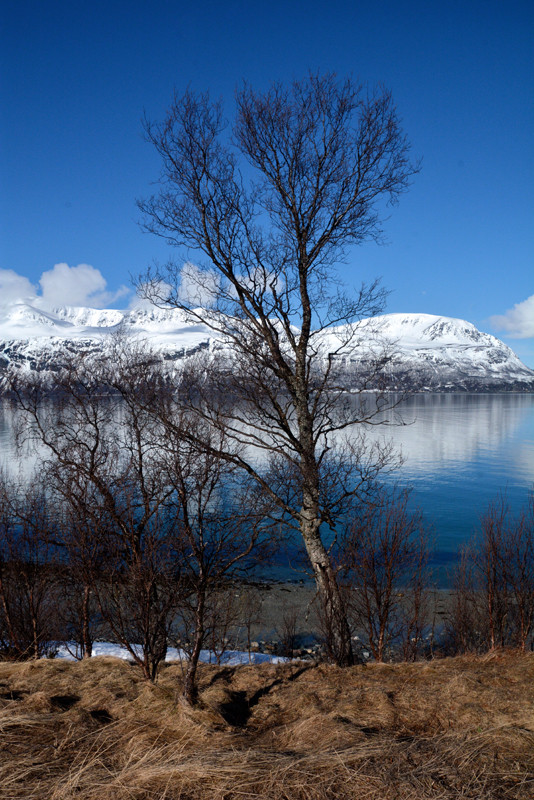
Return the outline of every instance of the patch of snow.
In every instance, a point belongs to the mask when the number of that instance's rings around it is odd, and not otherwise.
[[[220,663],[231,666],[247,664],[278,663],[286,663],[290,659],[263,653],[228,650],[220,656]],[[93,646],[92,657],[103,656],[110,656],[126,660],[132,659],[131,655],[126,648],[118,644],[107,642],[95,642]],[[169,647],[166,656],[166,662],[187,660],[187,654],[182,650]],[[75,660],[72,653],[76,648],[73,644],[69,646],[61,645],[58,650],[56,658],[72,661]],[[199,660],[203,663],[217,664],[217,657],[214,652],[202,649]],[[136,652],[141,653],[141,647],[137,645],[132,645]]]

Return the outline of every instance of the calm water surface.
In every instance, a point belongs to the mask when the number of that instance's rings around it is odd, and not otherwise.
[[[446,582],[444,566],[454,560],[461,544],[472,538],[482,514],[490,502],[504,492],[513,512],[517,512],[526,503],[529,493],[534,487],[534,395],[512,394],[478,395],[454,394],[420,394],[403,404],[402,416],[407,425],[386,432],[401,449],[405,460],[398,474],[400,482],[414,487],[413,504],[422,509],[427,524],[433,531],[436,548],[436,565],[441,567],[440,583]],[[383,432],[374,430],[373,436],[385,436]]]
[[[459,546],[473,535],[480,515],[500,492],[505,492],[512,509],[517,511],[525,502],[534,485],[534,395],[521,394],[470,395],[466,394],[419,394],[405,402],[402,407],[403,426],[372,428],[369,435],[378,438],[391,438],[403,454],[404,463],[395,477],[399,481],[414,488],[413,503],[422,509],[427,524],[432,528],[436,545],[436,562],[442,566],[452,559]],[[0,404],[0,459],[12,468],[16,460],[12,436],[13,420],[9,406]]]

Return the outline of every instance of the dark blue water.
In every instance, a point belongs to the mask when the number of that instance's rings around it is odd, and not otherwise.
[[[375,430],[371,436],[390,436],[403,453],[404,463],[395,477],[404,485],[413,487],[412,504],[422,510],[427,527],[433,534],[436,549],[434,558],[440,584],[446,583],[446,566],[453,563],[460,547],[476,533],[480,518],[491,502],[504,493],[513,513],[517,513],[527,501],[528,495],[534,486],[534,396],[518,394],[477,395],[455,394],[420,394],[403,403],[402,416],[406,426],[384,432]]]
[[[402,453],[405,463],[386,480],[412,488],[410,506],[421,509],[426,528],[435,546],[431,562],[436,583],[441,587],[449,586],[451,571],[457,560],[460,548],[476,534],[480,519],[490,503],[505,494],[512,513],[518,513],[534,487],[534,395],[512,394],[479,395],[459,394],[419,394],[405,401],[399,411],[405,425],[393,424],[367,429],[368,438],[386,441],[391,440]],[[286,579],[299,578],[298,572],[280,564],[279,575]],[[289,559],[297,563],[296,547],[289,548]]]
[[[414,423],[392,431],[394,441],[402,450],[405,461],[399,472],[400,480],[414,487],[414,500],[422,509],[428,522],[434,524],[440,549],[455,549],[471,535],[488,503],[504,491],[512,508],[517,510],[525,501],[534,484],[534,396],[515,394],[502,395],[418,395],[404,404],[402,414],[405,421]]]
[[[367,431],[370,438],[389,439],[403,452],[404,464],[391,479],[413,488],[411,504],[421,508],[427,526],[435,541],[435,563],[438,567],[438,580],[443,585],[446,581],[446,565],[453,562],[460,546],[471,538],[476,530],[480,516],[491,502],[504,492],[512,510],[516,512],[526,503],[529,492],[534,488],[534,395],[519,394],[472,395],[466,394],[419,394],[405,402],[400,410],[405,425],[378,426]],[[12,419],[8,409],[0,404],[0,459],[11,463],[16,460],[12,440]],[[296,573],[284,570],[283,577],[296,577]]]

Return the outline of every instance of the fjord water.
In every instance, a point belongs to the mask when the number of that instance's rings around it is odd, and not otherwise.
[[[504,492],[512,510],[516,512],[525,504],[534,484],[534,394],[509,393],[495,394],[439,394],[421,393],[405,401],[399,409],[404,425],[375,426],[367,432],[370,437],[391,439],[402,452],[404,463],[391,479],[413,488],[412,503],[423,511],[425,521],[432,533],[436,549],[434,562],[439,569],[439,583],[446,582],[446,565],[453,561],[460,545],[471,538],[488,503]],[[6,462],[11,472],[18,463],[13,441],[13,415],[7,404],[0,404],[0,461]],[[34,461],[28,454],[25,460]]]
[[[455,560],[462,544],[470,540],[476,532],[481,515],[491,502],[504,495],[513,513],[517,513],[526,502],[534,486],[534,394],[426,394],[422,393],[403,402],[401,413],[405,425],[384,430],[375,429],[371,435],[392,438],[403,454],[404,462],[395,478],[402,484],[413,487],[412,504],[422,510],[426,524],[433,533],[436,551],[433,559],[439,583],[447,584],[447,566]]]

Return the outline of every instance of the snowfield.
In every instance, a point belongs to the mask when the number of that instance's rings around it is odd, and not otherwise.
[[[495,337],[480,331],[470,322],[443,316],[395,313],[363,320],[355,324],[334,327],[315,335],[315,343],[325,358],[331,357],[346,376],[347,388],[356,388],[359,376],[374,356],[385,349],[390,353],[385,371],[386,388],[437,391],[449,390],[482,391],[517,390],[534,392],[534,371],[526,367],[508,346]],[[179,309],[141,308],[128,311],[67,307],[46,311],[24,303],[15,303],[0,319],[0,375],[11,367],[41,371],[56,370],[66,352],[92,352],[105,349],[112,335],[118,333],[146,344],[166,362],[176,365],[199,351],[212,352],[226,347],[222,337],[205,325],[192,321]]]

